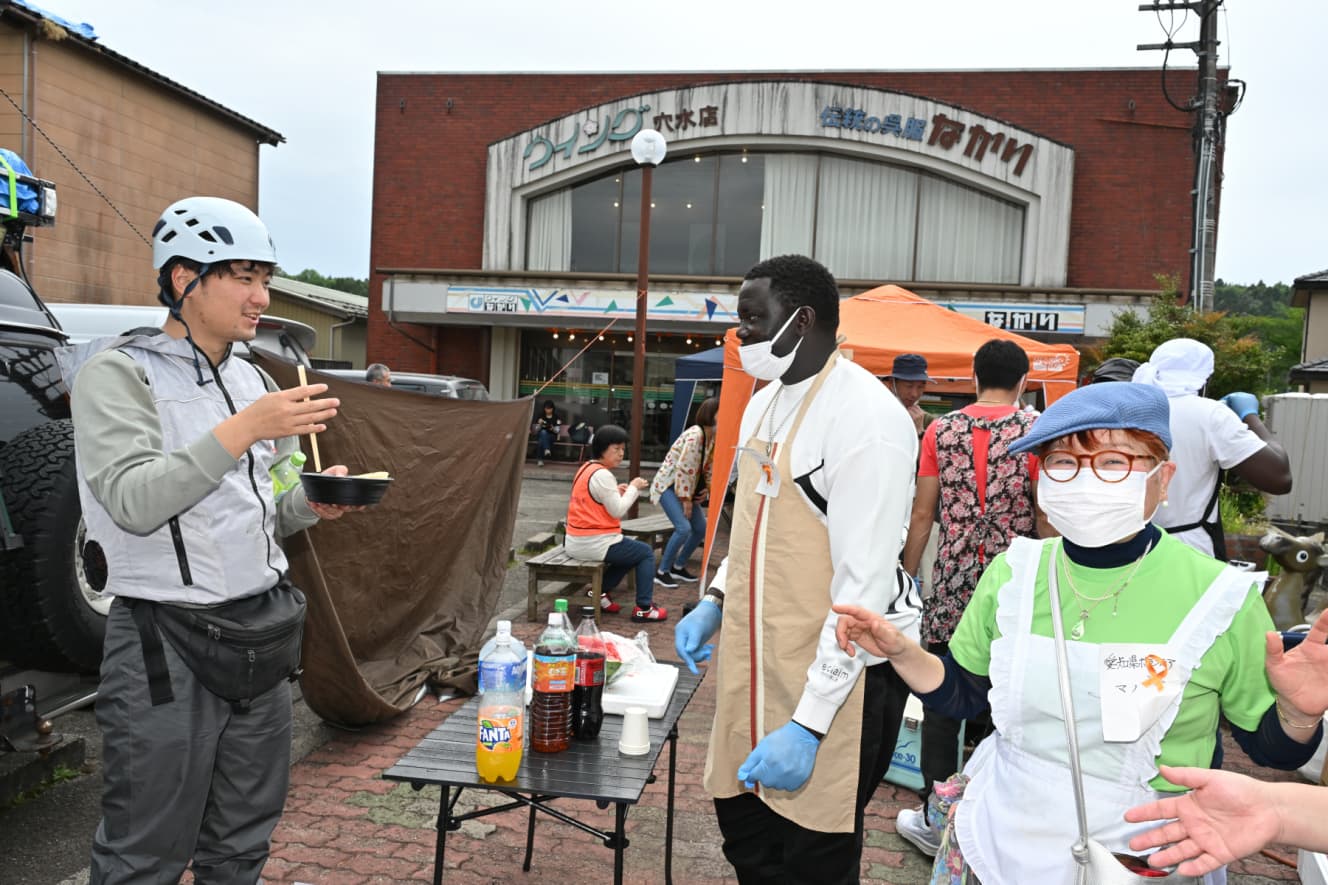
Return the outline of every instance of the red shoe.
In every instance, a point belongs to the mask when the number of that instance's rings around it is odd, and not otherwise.
[[[601,593],[600,602],[601,611],[606,613],[615,614],[621,611],[621,605],[612,600],[608,593]]]
[[[667,618],[667,609],[653,604],[647,608],[644,608],[639,606],[635,607],[631,617],[633,621],[640,622],[662,621]]]

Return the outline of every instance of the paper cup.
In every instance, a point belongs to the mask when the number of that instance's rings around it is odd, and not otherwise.
[[[618,748],[620,753],[627,755],[643,755],[649,752],[650,748],[648,725],[648,713],[645,707],[634,706],[625,708],[623,719],[623,726]]]

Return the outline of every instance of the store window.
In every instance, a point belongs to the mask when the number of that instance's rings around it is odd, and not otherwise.
[[[841,278],[1006,283],[1019,283],[1023,248],[1025,207],[921,169],[826,154],[740,152],[672,157],[652,174],[651,271],[658,274],[741,275],[763,256],[791,253],[812,254]],[[642,178],[639,167],[630,167],[530,200],[526,269],[629,273],[636,271]]]
[[[612,331],[601,336],[594,330],[563,328],[552,330],[522,330],[519,396],[535,396],[539,404],[551,399],[566,428],[584,421],[593,428],[612,423],[630,431],[634,345],[628,334]],[[691,410],[699,399],[713,392],[713,385],[698,385],[690,403],[674,404],[675,361],[679,358],[716,346],[721,341],[713,336],[681,333],[647,334],[646,373],[644,389],[643,460],[654,463],[663,460],[671,441],[672,410],[676,407]],[[587,336],[597,339],[586,349]],[[566,370],[554,377],[566,365]]]

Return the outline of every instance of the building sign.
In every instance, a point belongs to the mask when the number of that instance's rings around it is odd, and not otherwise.
[[[1034,150],[1032,143],[1020,144],[1017,139],[1003,132],[993,132],[978,123],[969,126],[949,118],[942,112],[931,117],[932,131],[925,143],[948,151],[955,147],[967,129],[969,136],[963,155],[980,162],[989,150],[1004,163],[1018,157],[1014,170],[1015,176],[1021,176]],[[834,128],[892,136],[912,141],[922,142],[928,122],[911,116],[905,119],[900,113],[870,116],[865,109],[825,106],[820,113],[821,128]]]
[[[1018,161],[1014,168],[1014,175],[1021,176],[1034,150],[1032,143],[1021,144],[1013,137],[1002,133],[989,131],[979,123],[967,127],[969,138],[962,155],[981,162],[989,148],[993,155],[998,155],[1002,162],[1008,163],[1017,155]],[[965,132],[965,125],[949,118],[944,114],[936,114],[932,119],[934,127],[928,145],[938,145],[947,150],[953,148]]]
[[[946,306],[959,313],[986,323],[994,327],[1017,333],[1051,333],[1080,335],[1084,333],[1085,306],[999,303],[952,303]]]
[[[522,159],[528,161],[527,170],[533,171],[547,164],[560,152],[566,161],[572,158],[574,150],[577,155],[593,153],[606,143],[629,141],[642,129],[646,114],[652,109],[646,104],[635,108],[622,109],[611,117],[607,114],[599,121],[591,119],[578,126],[572,125],[568,138],[557,143],[542,135],[533,136],[525,149]],[[682,132],[694,129],[720,126],[719,106],[707,105],[697,109],[689,108],[677,109],[670,113],[656,113],[652,120],[653,128],[666,133]]]
[[[887,134],[913,141],[922,141],[926,125],[926,120],[909,117],[905,120],[900,114],[889,114],[881,116],[868,116],[866,110],[826,105],[820,113],[820,124],[822,128],[836,128],[873,133]]]
[[[447,290],[445,311],[450,314],[482,314],[548,318],[564,325],[580,320],[587,326],[602,325],[613,319],[635,319],[636,290],[498,287],[450,285]],[[736,324],[736,293],[658,291],[649,295],[647,319],[711,323],[724,327]]]

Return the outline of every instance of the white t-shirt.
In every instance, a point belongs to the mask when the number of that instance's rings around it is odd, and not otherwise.
[[[1173,439],[1171,458],[1178,466],[1168,490],[1168,506],[1159,508],[1154,518],[1157,525],[1164,527],[1193,524],[1205,519],[1217,520],[1216,506],[1205,512],[1212,498],[1219,470],[1234,467],[1261,450],[1266,444],[1222,402],[1192,394],[1169,398],[1171,431]],[[1202,528],[1196,528],[1176,535],[1186,544],[1210,556],[1214,554],[1211,540]]]
[[[859,605],[888,615],[896,626],[916,638],[920,604],[910,580],[898,580],[897,562],[911,508],[918,441],[911,418],[895,397],[865,369],[843,358],[829,374],[806,415],[788,456],[794,478],[808,474],[812,488],[830,504],[827,517],[789,477],[781,477],[780,495],[795,494],[827,525],[833,570],[829,596],[833,602]],[[793,718],[805,726],[825,733],[864,665],[880,661],[861,650],[852,658],[839,649],[833,632],[839,616],[831,611],[821,629],[816,658],[808,669],[808,682]],[[772,382],[754,394],[743,415],[739,446],[754,438],[783,444],[814,379],[810,378],[791,386]],[[727,570],[727,558],[710,584],[723,589]]]

